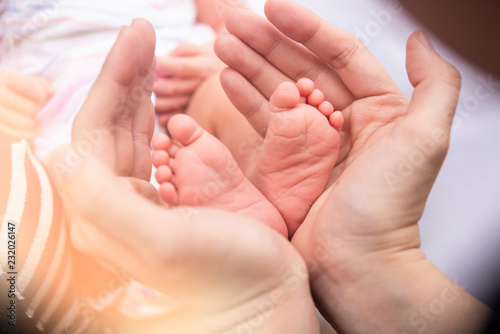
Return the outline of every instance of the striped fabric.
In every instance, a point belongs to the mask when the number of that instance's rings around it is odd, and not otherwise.
[[[54,148],[70,141],[73,120],[99,72],[105,58],[122,26],[128,25],[134,17],[147,18],[156,29],[158,55],[167,55],[181,40],[199,44],[210,43],[215,35],[208,26],[196,23],[196,8],[192,0],[3,0],[0,3],[0,72],[38,75],[48,79],[55,95],[38,114],[40,136],[35,141],[35,155],[42,160]],[[3,281],[7,268],[7,231],[9,222],[15,222],[17,233],[17,299],[26,313],[41,331],[49,333],[105,333],[103,327],[99,326],[97,313],[114,301],[116,292],[129,281],[123,275],[113,276],[71,248],[68,228],[63,215],[62,204],[43,168],[24,142],[11,142],[8,138],[0,137],[0,261]],[[143,313],[150,315],[152,311],[162,313],[174,309],[176,304],[166,297],[136,283],[127,290],[125,302],[128,308],[122,308],[122,313],[141,317]]]
[[[9,272],[16,272],[16,296],[17,312],[24,311],[40,331],[48,333],[83,333],[89,325],[96,326],[99,322],[98,311],[106,307],[120,288],[117,278],[103,270],[72,249],[60,199],[41,164],[32,154],[26,142],[12,142],[7,138],[0,135],[0,153],[2,162],[11,162],[0,164],[0,215],[1,219],[0,236],[0,252],[1,278],[2,282]],[[7,251],[9,222],[15,225],[15,268],[10,268]],[[95,280],[78,279],[81,271],[89,271],[88,275],[96,276]],[[7,295],[6,291],[1,291],[2,299]]]
[[[213,41],[214,32],[207,26],[196,23],[196,8],[192,0],[2,0],[0,4],[0,72],[10,72],[42,76],[50,82],[55,95],[37,115],[39,123],[39,133],[35,141],[34,153],[42,161],[53,148],[70,142],[73,119],[80,108],[122,26],[127,25],[136,17],[147,18],[156,29],[158,55],[167,55],[181,40],[202,44]],[[123,286],[127,280],[111,276],[91,262],[82,255],[76,255],[70,245],[69,234],[62,215],[61,202],[50,183],[43,168],[24,143],[20,142],[1,147],[1,178],[0,211],[2,219],[0,234],[2,272],[7,272],[5,266],[8,221],[16,222],[18,233],[17,286],[18,300],[22,302],[27,315],[32,318],[39,329],[49,333],[68,332],[66,327],[71,327],[71,333],[82,332],[88,325],[96,326],[96,310],[104,309],[114,298],[115,290]]]

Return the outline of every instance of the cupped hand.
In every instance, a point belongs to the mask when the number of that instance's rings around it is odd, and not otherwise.
[[[380,130],[387,131],[386,125],[398,119],[406,112],[408,101],[382,67],[355,37],[325,22],[303,8],[288,1],[268,1],[266,8],[269,19],[275,26],[246,10],[234,10],[227,16],[226,25],[230,34],[221,35],[215,42],[217,55],[230,67],[222,72],[221,81],[226,92],[231,101],[253,126],[258,133],[265,134],[267,129],[268,100],[278,85],[284,81],[296,81],[303,77],[310,78],[337,110],[343,113],[345,122],[341,132],[340,150],[337,164],[331,173],[329,185],[333,183],[364,147],[380,134]],[[312,15],[296,15],[296,7]],[[322,37],[327,32],[335,42],[328,42]],[[276,27],[290,34],[291,38],[284,35]],[[312,35],[315,31],[319,32],[316,38]]]
[[[220,36],[216,43],[217,54],[230,68],[222,73],[221,80],[229,97],[259,133],[265,133],[267,125],[266,113],[269,96],[281,81],[295,81],[302,77],[311,78],[334,106],[344,114],[345,123],[341,136],[341,150],[338,162],[330,176],[330,184],[313,206],[305,220],[291,241],[308,263],[312,288],[318,304],[332,324],[345,333],[392,332],[413,332],[419,325],[419,306],[426,307],[448,287],[453,288],[453,283],[426,259],[420,248],[418,225],[428,195],[447,152],[451,125],[458,98],[461,81],[459,72],[435,52],[429,39],[423,32],[417,32],[408,40],[407,69],[409,78],[415,89],[411,102],[407,100],[382,67],[356,37],[328,23],[306,9],[288,0],[269,0],[266,5],[266,15],[272,24],[244,10],[233,10],[227,17],[226,25],[230,34]],[[484,307],[461,289],[455,287],[460,297],[455,304],[447,305],[446,314],[456,315],[455,329],[477,331],[480,316],[469,322],[460,316],[468,312],[484,315]],[[433,319],[432,331],[437,333],[449,330],[449,318],[445,316]]]

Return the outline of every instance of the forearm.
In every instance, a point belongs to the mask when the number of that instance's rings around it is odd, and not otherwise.
[[[13,141],[11,138],[0,135],[0,155],[3,162],[0,166],[1,176],[0,211],[5,217],[0,235],[1,255],[0,261],[3,271],[8,273],[2,277],[2,281],[9,279],[8,291],[2,291],[2,296],[9,296],[2,301],[14,306],[13,316],[12,320],[22,326],[28,326],[28,322],[46,332],[60,333],[65,332],[68,328],[84,330],[90,325],[100,325],[97,309],[104,309],[107,305],[101,298],[101,293],[106,292],[106,300],[110,301],[114,290],[120,287],[121,282],[117,280],[113,281],[114,276],[96,265],[84,265],[90,260],[74,252],[61,200],[51,184],[41,164],[32,154],[25,143]],[[29,314],[27,319],[22,313]]]
[[[400,263],[389,268],[386,264],[371,264],[381,268],[364,277],[362,271],[354,273],[352,281],[339,280],[333,270],[323,270],[313,283],[313,291],[322,312],[328,320],[344,333],[459,333],[480,333],[491,315],[491,310],[464,290],[450,279],[429,261],[422,259],[405,265]]]

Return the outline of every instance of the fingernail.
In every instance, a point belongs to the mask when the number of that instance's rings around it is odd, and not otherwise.
[[[418,36],[417,36],[421,44],[427,49],[431,51],[435,51],[434,45],[426,32],[422,30],[421,29],[418,33]]]

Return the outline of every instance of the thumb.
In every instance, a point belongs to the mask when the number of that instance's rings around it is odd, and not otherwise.
[[[71,214],[78,216],[93,224],[109,231],[119,227],[123,229],[126,221],[140,221],[141,217],[137,212],[137,206],[150,204],[143,197],[136,193],[132,185],[124,179],[119,177],[107,166],[92,155],[83,155],[76,149],[69,144],[58,148],[51,154],[47,163],[49,175],[62,195],[67,209],[71,210]]]
[[[460,73],[456,68],[441,57],[435,50],[430,39],[426,33],[422,31],[416,31],[410,37],[407,44],[407,57],[406,66],[410,82],[415,87],[408,111],[410,119],[414,122],[413,126],[420,126],[430,128],[439,128],[449,134],[457,105],[461,84],[461,77]]]
[[[49,158],[47,163],[49,175],[63,198],[66,218],[70,225],[71,242],[78,251],[96,260],[107,267],[117,269],[125,275],[149,283],[151,279],[151,272],[158,273],[160,262],[168,267],[172,252],[169,247],[161,248],[164,243],[169,246],[174,243],[169,238],[170,234],[177,236],[173,233],[165,233],[171,222],[179,222],[169,211],[159,209],[158,205],[153,204],[135,192],[134,188],[130,183],[114,174],[110,168],[93,156],[78,157],[71,146],[64,146],[55,150]],[[156,288],[163,289],[162,281],[151,284]]]

